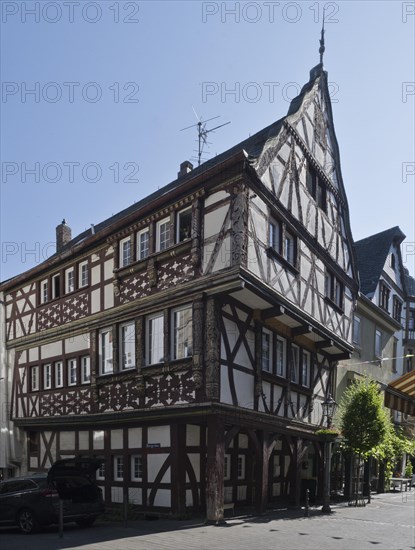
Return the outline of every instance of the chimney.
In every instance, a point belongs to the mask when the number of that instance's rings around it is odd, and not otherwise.
[[[180,169],[178,173],[178,177],[181,177],[187,174],[193,170],[193,164],[189,161],[185,161],[180,164]]]
[[[72,239],[70,227],[67,225],[65,219],[63,219],[62,223],[56,227],[56,249],[58,253],[62,250],[64,246],[68,244]]]

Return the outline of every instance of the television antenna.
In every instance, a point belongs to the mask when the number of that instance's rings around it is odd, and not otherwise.
[[[225,123],[209,129],[206,126],[207,123],[220,117],[221,116],[216,116],[206,120],[207,121],[203,121],[201,117],[198,116],[194,108],[192,107],[194,113],[198,121],[197,123],[184,128],[179,131],[183,131],[195,127],[197,128],[198,140],[198,151],[197,149],[198,156],[197,158],[198,162],[198,166],[200,166],[204,149],[204,147],[211,144],[207,140],[207,135],[212,132],[230,123],[229,121]]]

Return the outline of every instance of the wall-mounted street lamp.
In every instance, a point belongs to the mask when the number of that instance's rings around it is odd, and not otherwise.
[[[330,483],[331,461],[331,449],[332,441],[328,438],[324,444],[324,483],[323,504],[322,511],[326,513],[331,513],[330,502]],[[322,404],[323,415],[327,420],[327,428],[330,429],[337,404],[330,394],[329,394]]]

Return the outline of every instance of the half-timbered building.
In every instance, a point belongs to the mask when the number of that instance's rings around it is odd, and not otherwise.
[[[144,510],[177,514],[205,512],[209,520],[220,521],[227,505],[264,507],[281,498],[299,504],[305,486],[316,496],[322,493],[322,448],[314,432],[323,423],[321,403],[333,390],[335,366],[352,352],[352,313],[358,289],[348,210],[332,116],[326,73],[321,63],[313,69],[299,96],[293,100],[286,116],[222,154],[194,169],[188,161],[182,164],[176,181],[73,239],[65,221],[57,227],[57,254],[29,271],[1,284],[5,304],[7,365],[12,375],[11,418],[20,432],[23,445],[21,471],[47,469],[56,458],[79,455],[100,456],[105,461],[97,476],[108,503],[128,500]]]

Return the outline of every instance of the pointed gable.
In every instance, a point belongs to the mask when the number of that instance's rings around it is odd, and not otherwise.
[[[391,266],[390,258],[392,254],[396,254],[396,262],[393,270],[396,277],[396,281],[400,287],[404,288],[402,263],[400,251],[400,245],[406,237],[397,225],[394,227],[361,240],[355,243],[355,248],[360,278],[360,289],[363,294],[371,298],[374,295],[383,271]],[[392,274],[388,273],[389,277]]]

